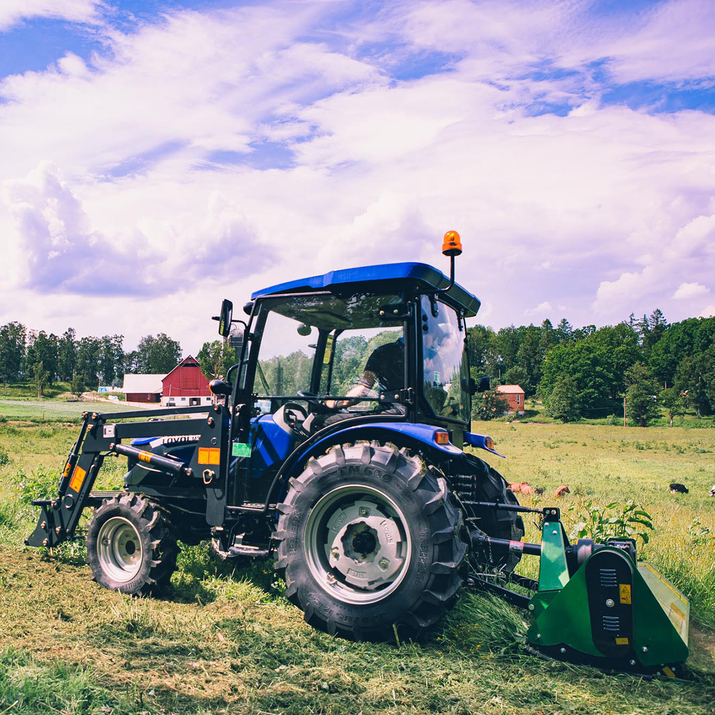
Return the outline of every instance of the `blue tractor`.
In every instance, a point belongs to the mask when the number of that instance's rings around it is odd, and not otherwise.
[[[397,263],[335,271],[258,290],[244,306],[245,320],[234,319],[232,302],[223,301],[218,332],[234,347],[238,359],[224,379],[211,382],[215,406],[109,414],[87,413],[54,498],[36,502],[43,512],[28,545],[51,547],[76,536],[84,508],[95,507],[86,531],[87,559],[99,584],[128,593],[151,592],[167,582],[175,566],[178,540],[192,544],[209,538],[221,557],[275,558],[275,567],[286,582],[286,594],[315,626],[350,638],[389,638],[394,626],[414,632],[437,621],[452,604],[471,571],[512,571],[520,552],[497,553],[486,545],[475,548],[469,532],[478,529],[491,537],[519,541],[524,532],[521,518],[513,511],[493,507],[517,504],[505,481],[489,464],[462,449],[468,445],[493,451],[491,439],[470,433],[471,397],[479,388],[470,375],[465,320],[478,312],[480,300],[436,269],[421,263]],[[116,492],[91,491],[104,458],[116,455],[129,457],[124,489]],[[444,249],[454,262],[459,240],[450,233]]]
[[[636,562],[635,544],[623,539],[603,545],[584,538],[569,545],[556,508],[532,509],[519,505],[503,477],[466,447],[494,452],[492,439],[470,432],[471,396],[490,387],[487,377],[477,383],[469,373],[466,319],[476,315],[481,301],[454,281],[454,259],[462,250],[457,232],[447,232],[442,252],[451,258],[450,277],[422,263],[396,263],[341,270],[257,290],[243,307],[245,319],[234,319],[232,302],[223,301],[218,329],[238,360],[212,387],[214,405],[106,414],[86,413],[53,498],[35,501],[42,513],[27,545],[50,548],[85,534],[88,563],[98,584],[129,594],[151,593],[166,584],[175,568],[179,544],[208,540],[222,558],[273,558],[289,598],[315,627],[346,638],[378,640],[414,634],[436,622],[454,603],[463,584],[486,588],[530,610],[536,619],[527,636],[531,645],[554,657],[647,672],[687,658],[688,601],[649,566]],[[105,458],[127,456],[128,468],[121,491],[92,490]],[[542,544],[523,543],[522,512],[537,512],[542,518]],[[542,556],[538,582],[513,572],[523,554]],[[81,518],[86,508],[94,508],[85,531]]]

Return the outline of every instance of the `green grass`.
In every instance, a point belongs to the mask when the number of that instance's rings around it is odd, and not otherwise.
[[[132,598],[102,589],[92,581],[79,544],[57,550],[54,556],[22,547],[22,540],[33,527],[36,514],[27,504],[27,490],[52,484],[76,435],[76,425],[0,423],[0,447],[7,456],[0,477],[0,712],[125,713],[432,713],[654,713],[691,714],[712,713],[715,696],[715,617],[714,548],[705,530],[715,531],[715,502],[706,493],[715,480],[715,430],[626,429],[609,426],[493,423],[481,425],[508,458],[486,457],[512,481],[527,481],[552,493],[557,485],[569,483],[572,493],[560,503],[568,528],[576,516],[569,508],[588,498],[600,504],[633,497],[654,515],[656,531],[643,553],[691,596],[695,626],[691,633],[690,681],[648,681],[625,675],[608,676],[587,668],[544,661],[528,653],[522,645],[529,617],[499,600],[467,592],[447,618],[416,641],[397,645],[347,642],[310,629],[296,608],[286,601],[269,563],[221,562],[205,545],[183,548],[169,592],[160,599]],[[672,496],[666,487],[672,481],[687,483],[691,494]],[[121,478],[121,463],[113,459],[107,483]],[[537,536],[536,528],[527,520],[530,540]],[[554,503],[545,497],[527,503]]]
[[[11,420],[21,420],[35,422],[55,422],[75,420],[80,418],[83,412],[89,411],[108,412],[115,412],[132,410],[137,408],[120,402],[96,401],[98,402],[83,401],[69,402],[71,401],[26,399],[0,399],[0,422]]]

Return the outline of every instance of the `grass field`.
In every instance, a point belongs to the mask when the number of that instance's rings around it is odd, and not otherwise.
[[[53,400],[6,400],[0,399],[0,420],[27,421],[42,423],[47,422],[65,422],[78,419],[82,413],[88,411],[111,412],[126,411],[136,409],[137,407],[120,402],[98,401],[82,401],[72,402]]]
[[[559,484],[569,484],[572,493],[560,502],[568,529],[588,499],[596,505],[633,498],[653,515],[655,531],[642,553],[690,596],[693,615],[688,681],[649,681],[626,675],[608,676],[591,669],[544,661],[525,652],[521,642],[527,626],[524,613],[491,598],[466,593],[450,616],[418,641],[395,645],[346,642],[312,630],[285,599],[269,564],[222,563],[204,546],[185,548],[169,592],[162,599],[137,599],[106,591],[92,582],[80,545],[73,545],[52,556],[21,546],[37,517],[26,503],[35,488],[56,479],[77,427],[61,423],[39,424],[6,420],[0,430],[0,713],[345,713],[669,713],[714,713],[715,705],[715,500],[706,494],[715,481],[715,430],[506,423],[476,424],[496,439],[497,449],[509,458],[487,457],[510,481],[526,481],[546,489],[542,504]],[[666,487],[672,480],[687,484],[690,494],[673,496]],[[114,461],[106,485],[121,478],[121,465]],[[536,526],[527,523],[530,539],[536,538]]]

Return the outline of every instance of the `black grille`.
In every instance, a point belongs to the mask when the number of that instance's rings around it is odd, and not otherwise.
[[[618,616],[602,616],[602,627],[604,631],[616,633],[620,632],[620,620]]]
[[[616,569],[608,568],[602,568],[599,570],[600,580],[600,584],[601,588],[612,588],[617,586],[618,584]]]

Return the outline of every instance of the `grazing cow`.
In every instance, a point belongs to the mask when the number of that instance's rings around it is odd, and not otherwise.
[[[671,483],[669,486],[670,492],[674,494],[681,493],[690,493],[686,486],[680,483]]]
[[[509,483],[509,489],[515,494],[520,493],[525,495],[529,495],[533,494],[533,490],[531,486],[527,483],[517,483]]]
[[[534,492],[536,495],[540,495],[544,494],[545,489],[542,487],[536,487],[534,488]]]
[[[555,496],[558,498],[562,498],[563,497],[570,492],[568,485],[562,485],[557,488],[555,492]]]
[[[715,496],[715,486],[714,484],[709,493],[710,496]]]

